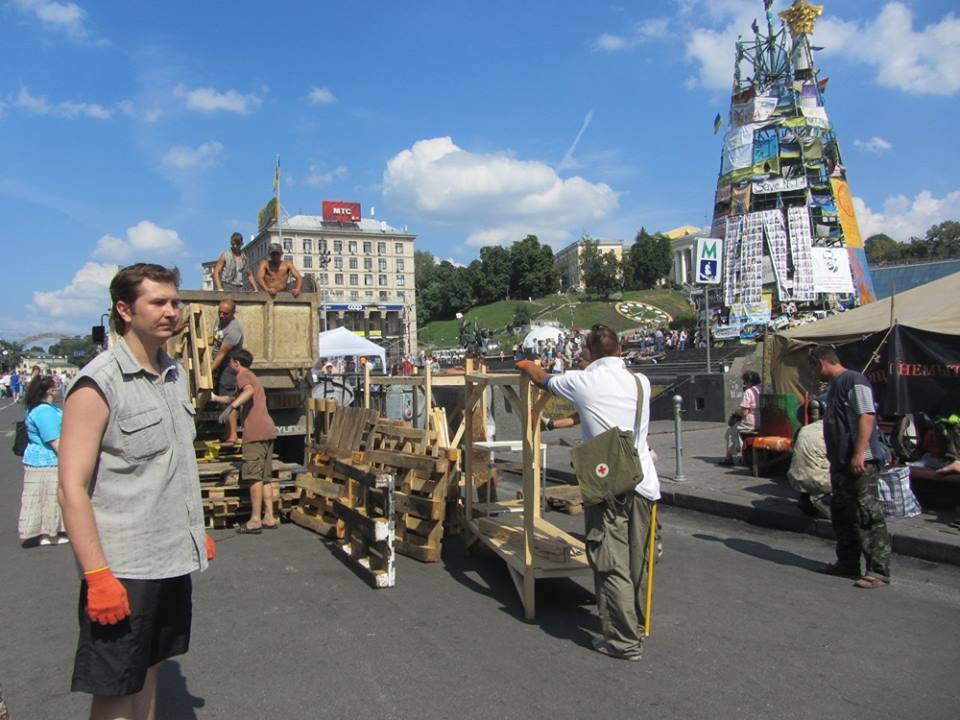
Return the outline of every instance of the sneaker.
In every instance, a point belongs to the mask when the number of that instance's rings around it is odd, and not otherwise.
[[[640,661],[642,658],[642,651],[638,650],[630,652],[622,652],[617,650],[601,637],[597,637],[592,640],[593,648],[600,653],[614,658],[629,661]]]
[[[55,540],[53,544],[60,545],[64,544],[68,544],[71,542],[67,536],[58,536]]]
[[[38,543],[39,546],[49,546],[54,544],[54,540],[47,536],[42,536]]]

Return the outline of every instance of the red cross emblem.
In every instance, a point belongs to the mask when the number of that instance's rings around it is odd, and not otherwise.
[[[604,463],[599,463],[595,469],[595,473],[598,477],[603,478],[609,473],[609,469],[608,465]]]

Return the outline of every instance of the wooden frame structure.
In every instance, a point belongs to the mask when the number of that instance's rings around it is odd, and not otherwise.
[[[472,422],[464,423],[464,500],[467,520],[466,539],[468,551],[477,541],[484,544],[505,561],[523,605],[525,620],[535,620],[535,581],[539,578],[568,577],[593,574],[587,562],[584,543],[543,519],[541,512],[541,476],[543,471],[540,448],[540,415],[549,395],[534,385],[526,376],[517,373],[493,374],[468,372],[464,377],[465,389],[465,416],[469,416],[482,400],[486,386],[499,386],[520,411],[522,432],[523,514],[499,513],[495,516],[476,516],[494,508],[473,503],[473,470],[474,430]]]

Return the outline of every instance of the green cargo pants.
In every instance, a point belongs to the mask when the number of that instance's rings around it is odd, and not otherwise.
[[[629,653],[640,650],[643,642],[646,560],[651,502],[632,491],[620,502],[603,502],[584,508],[587,558],[594,573],[597,607],[604,639],[617,651]]]
[[[859,575],[862,555],[865,561],[865,574],[888,581],[890,577],[891,542],[879,498],[878,486],[879,463],[868,462],[863,475],[852,475],[848,468],[831,469],[831,520],[837,543],[836,548],[837,564]]]

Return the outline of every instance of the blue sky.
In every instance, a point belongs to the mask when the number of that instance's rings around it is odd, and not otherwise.
[[[107,307],[106,285],[116,263],[150,260],[181,266],[185,287],[198,287],[201,262],[217,257],[232,231],[254,232],[257,211],[270,197],[275,155],[282,155],[282,203],[287,213],[319,214],[323,199],[360,201],[365,212],[418,235],[417,248],[467,264],[484,244],[513,242],[531,231],[558,248],[584,234],[630,241],[642,225],[653,231],[703,222],[713,199],[722,136],[712,133],[713,116],[728,110],[735,38],[763,13],[763,0],[654,0],[613,5],[557,0],[547,1],[298,3],[0,0],[0,203],[7,263],[0,289],[0,337],[19,338],[37,331],[85,332]],[[824,102],[841,142],[864,236],[881,231],[904,240],[943,220],[960,218],[959,150],[954,138],[960,91],[960,22],[954,1],[828,0],[814,36],[820,69],[831,78]]]

